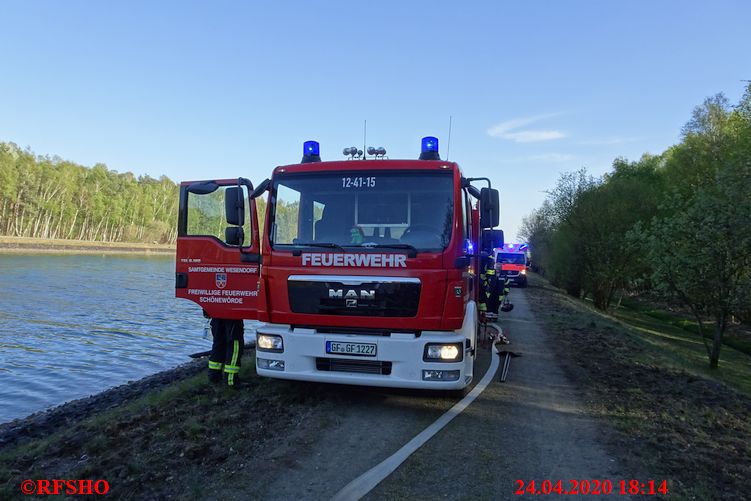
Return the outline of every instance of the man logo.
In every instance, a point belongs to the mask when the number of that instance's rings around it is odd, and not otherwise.
[[[216,285],[219,289],[223,289],[226,287],[227,283],[227,274],[225,273],[216,273],[215,280]]]
[[[358,290],[353,290],[351,289],[346,291],[346,295],[343,289],[329,289],[329,299],[339,298],[343,298],[348,300],[355,300],[355,307],[356,305],[356,299],[358,298],[366,300],[375,300],[375,290],[360,290],[358,295]]]

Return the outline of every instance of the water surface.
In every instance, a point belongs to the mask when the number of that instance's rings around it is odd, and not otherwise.
[[[209,349],[211,340],[202,338],[205,323],[199,306],[187,300],[174,298],[174,257],[72,255],[0,255],[0,423],[73,399],[83,397],[188,361],[188,354]]]

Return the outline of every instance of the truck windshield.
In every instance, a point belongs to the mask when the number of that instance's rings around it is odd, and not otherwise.
[[[296,246],[348,247],[413,248],[420,250],[444,250],[450,241],[453,217],[453,176],[451,172],[412,171],[408,172],[380,171],[339,172],[284,174],[276,176],[273,187],[274,201],[269,235],[273,247]]]
[[[501,253],[499,256],[499,262],[503,264],[526,264],[526,258],[524,254],[518,253]]]

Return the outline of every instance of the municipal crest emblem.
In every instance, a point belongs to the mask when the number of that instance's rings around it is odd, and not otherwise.
[[[227,274],[225,273],[216,273],[215,280],[216,286],[221,289],[225,288],[227,284]]]

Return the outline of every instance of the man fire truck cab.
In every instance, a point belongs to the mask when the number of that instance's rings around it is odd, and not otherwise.
[[[259,320],[256,332],[256,368],[258,375],[286,379],[372,386],[453,390],[465,388],[473,379],[478,333],[478,271],[481,228],[493,228],[500,222],[498,193],[486,178],[465,178],[456,163],[440,160],[437,138],[425,137],[419,160],[384,160],[385,149],[368,148],[369,158],[356,148],[344,149],[347,160],[322,162],[316,141],[305,142],[302,163],[277,167],[256,189],[246,178],[181,183],[176,266],[176,296],[196,302],[210,318]],[[477,189],[473,181],[487,182],[487,188]],[[265,204],[260,196],[269,191]],[[259,231],[259,214],[264,223]]]
[[[496,270],[506,277],[512,282],[521,287],[526,287],[528,282],[527,277],[528,255],[528,244],[523,244],[507,243],[500,247],[495,249],[495,256]]]

